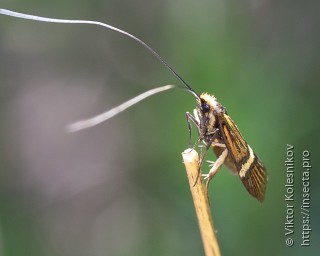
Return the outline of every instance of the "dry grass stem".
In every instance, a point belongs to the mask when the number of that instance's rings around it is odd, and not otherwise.
[[[183,159],[185,166],[194,204],[199,225],[201,235],[204,247],[205,255],[208,256],[217,256],[221,255],[218,242],[215,233],[208,199],[207,192],[205,186],[201,177],[200,176],[196,183],[198,172],[199,159],[198,154],[195,150],[191,149],[187,149],[182,153]]]

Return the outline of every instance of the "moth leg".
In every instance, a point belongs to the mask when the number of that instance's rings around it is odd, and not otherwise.
[[[206,154],[211,146],[214,145],[216,145],[216,143],[213,143],[214,137],[213,135],[209,142],[207,142],[205,150],[203,154],[202,153],[199,161],[198,174],[195,182],[194,185],[195,186],[197,182],[201,172],[201,167]],[[213,133],[218,130],[216,129]],[[221,145],[225,146],[222,144],[221,144]]]
[[[219,143],[213,142],[215,138],[213,135],[215,135],[213,134],[219,130],[217,129],[214,130],[214,131],[209,134],[212,135],[212,136],[208,142],[204,142],[205,144],[205,150],[203,154],[202,153],[200,158],[199,165],[199,172],[200,170],[200,169],[202,165],[202,164],[207,152],[211,146],[225,147],[225,145],[221,143]]]
[[[212,143],[212,146],[220,147],[224,148],[226,147],[225,144],[216,142]],[[209,163],[209,167],[213,167],[216,161],[207,160],[205,161]],[[208,178],[208,174],[203,174],[201,175],[205,178],[203,179],[206,179]]]
[[[226,158],[228,155],[228,151],[229,150],[225,149],[224,150],[215,162],[212,163],[212,166],[208,174],[204,175],[204,179],[207,179],[206,185],[206,189],[208,190],[209,184],[211,180],[219,170],[224,162]]]
[[[215,161],[207,160],[205,161],[209,163],[209,167],[212,167],[215,163]],[[208,175],[206,174],[201,175],[205,177]]]
[[[190,120],[191,121],[198,127],[200,126],[200,125],[197,119],[188,112],[186,112],[187,124],[188,124],[189,136],[189,149],[191,146],[191,134],[192,128]]]
[[[203,135],[201,135],[199,131],[201,126],[199,117],[197,113],[196,109],[194,109],[194,116],[188,112],[186,112],[187,121],[188,125],[189,133],[189,148],[191,148],[191,132],[192,128],[190,120],[191,121],[195,124],[196,128],[197,126],[198,135],[199,135],[197,140],[193,146],[192,149],[195,149],[198,144],[203,140]]]

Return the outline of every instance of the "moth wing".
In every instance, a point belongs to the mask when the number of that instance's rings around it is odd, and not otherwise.
[[[240,177],[242,182],[246,188],[249,193],[262,203],[264,200],[267,182],[268,179],[266,170],[260,159],[255,155],[255,160],[251,166],[251,167],[247,172],[247,173],[244,177]]]
[[[243,184],[249,193],[256,198],[261,202],[264,200],[265,193],[267,181],[267,174],[266,169],[259,158],[255,154],[248,144],[247,144],[233,120],[226,114],[224,114],[219,117],[219,126],[220,132],[222,136],[230,157],[234,161],[234,166],[229,164],[228,167],[235,167]]]

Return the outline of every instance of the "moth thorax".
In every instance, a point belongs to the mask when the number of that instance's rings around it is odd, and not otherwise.
[[[207,133],[211,133],[214,132],[215,128],[216,130],[216,118],[214,114],[214,111],[210,111],[207,115],[207,125],[206,123],[207,129]]]

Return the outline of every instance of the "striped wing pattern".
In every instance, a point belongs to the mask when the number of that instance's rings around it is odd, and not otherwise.
[[[246,142],[240,132],[233,120],[225,113],[218,117],[219,121],[219,128],[225,144],[228,150],[229,155],[234,162],[238,173],[241,180],[243,184],[249,193],[254,197],[262,203],[264,199],[267,181],[267,174],[266,169],[260,160],[256,155],[251,148]]]

